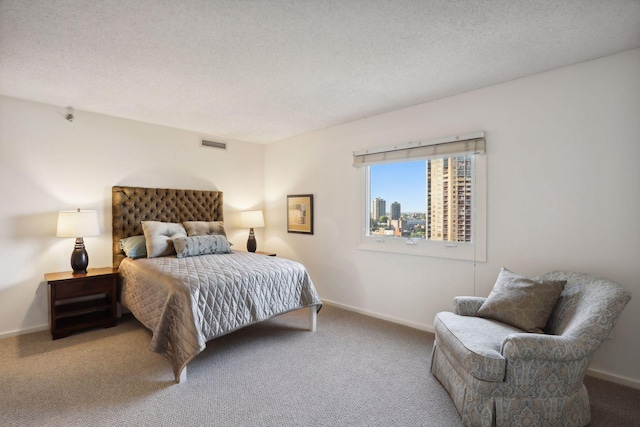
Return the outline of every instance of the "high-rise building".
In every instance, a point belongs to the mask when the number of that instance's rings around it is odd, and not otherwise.
[[[391,212],[391,220],[396,220],[400,219],[401,215],[401,204],[398,202],[393,202],[390,207]]]
[[[382,216],[386,215],[386,201],[380,197],[376,197],[372,202],[371,214],[371,218],[376,221]]]
[[[447,158],[431,160],[427,162],[427,204],[426,237],[433,240],[472,242],[472,211],[471,207],[472,197],[472,156],[460,156]]]

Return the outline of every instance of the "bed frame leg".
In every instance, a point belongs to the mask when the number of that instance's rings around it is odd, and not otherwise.
[[[310,328],[309,326],[310,331],[314,332],[316,331],[317,323],[317,307],[315,306],[311,306],[309,307],[310,311],[310,315],[309,319],[310,323]]]
[[[186,383],[187,379],[187,367],[185,366],[182,370],[180,374],[180,376],[177,382],[177,383],[182,384]]]

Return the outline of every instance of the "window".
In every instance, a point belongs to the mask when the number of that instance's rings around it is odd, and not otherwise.
[[[354,166],[363,168],[363,186],[364,190],[360,249],[477,261],[486,261],[486,168],[484,132],[479,133],[359,152],[354,153]]]

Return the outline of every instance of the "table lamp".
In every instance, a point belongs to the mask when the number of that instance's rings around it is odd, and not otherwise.
[[[240,213],[240,224],[241,228],[250,228],[249,237],[247,243],[247,252],[256,252],[257,244],[254,233],[254,228],[260,227],[264,227],[264,221],[263,214],[261,210],[255,210],[253,211],[245,211]]]
[[[86,273],[89,260],[87,252],[84,245],[83,237],[96,236],[100,234],[97,212],[94,210],[82,210],[78,209],[74,211],[60,211],[58,216],[57,237],[76,237],[74,249],[71,255],[71,266],[74,274]]]

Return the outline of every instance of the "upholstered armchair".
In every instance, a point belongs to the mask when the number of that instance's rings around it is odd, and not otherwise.
[[[497,320],[479,316],[478,312],[487,299],[479,297],[455,297],[454,312],[440,312],[435,317],[435,338],[431,371],[449,393],[466,426],[543,426],[547,425],[584,426],[590,422],[590,409],[588,395],[582,380],[595,351],[607,337],[631,295],[616,283],[584,274],[567,272],[551,272],[537,278],[541,281],[566,281],[546,323],[543,333],[531,333]]]

